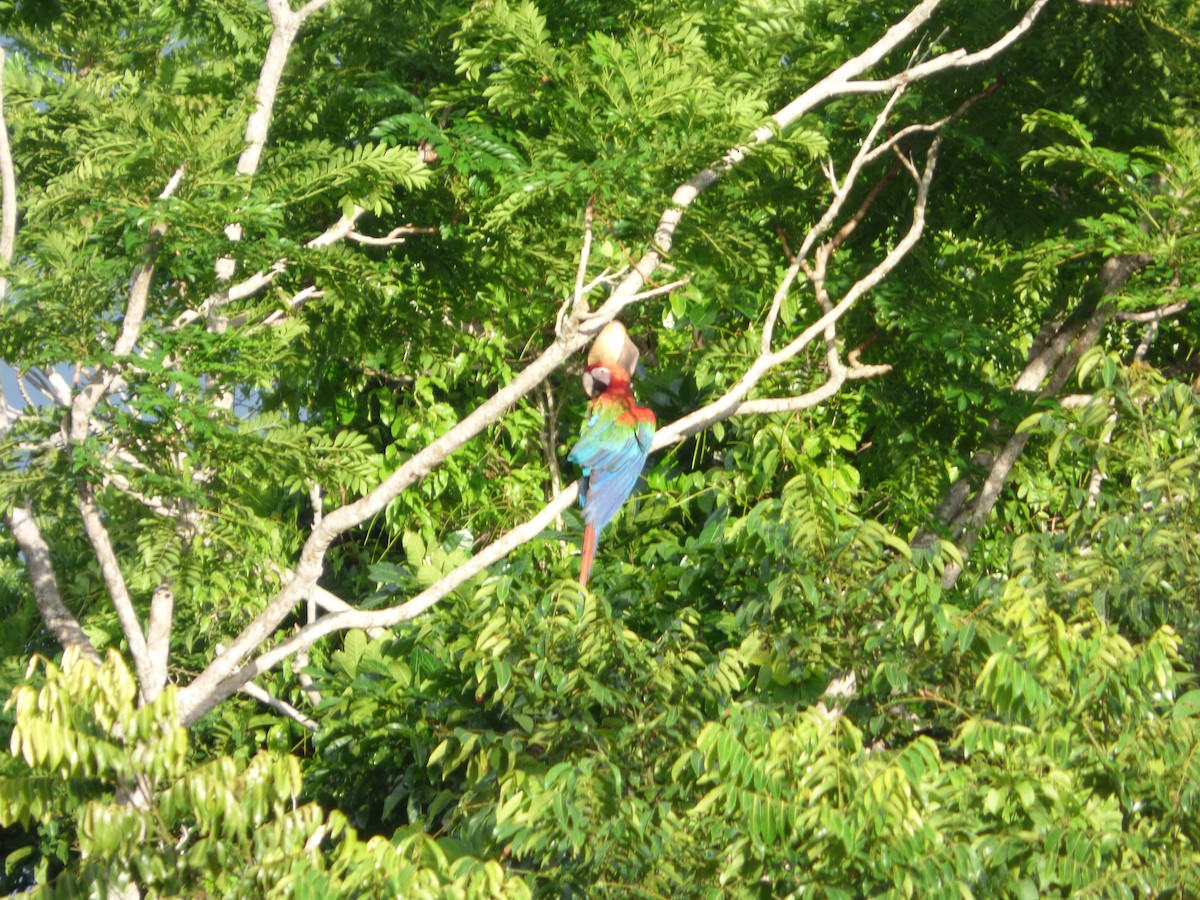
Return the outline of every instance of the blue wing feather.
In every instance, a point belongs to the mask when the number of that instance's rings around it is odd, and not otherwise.
[[[593,524],[598,532],[610,521],[631,493],[642,471],[654,432],[653,426],[643,420],[635,426],[617,423],[621,409],[595,409],[584,424],[580,439],[567,457],[584,471],[581,498],[585,521]]]

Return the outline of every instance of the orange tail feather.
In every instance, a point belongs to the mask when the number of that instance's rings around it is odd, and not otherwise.
[[[589,523],[585,525],[583,536],[581,562],[579,580],[581,586],[587,585],[594,560],[597,546],[597,537],[596,530],[593,524]]]

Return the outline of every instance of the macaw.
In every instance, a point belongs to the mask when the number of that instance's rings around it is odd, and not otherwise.
[[[583,378],[584,391],[592,398],[588,416],[582,425],[580,438],[567,457],[582,469],[580,499],[585,523],[579,581],[582,587],[587,584],[595,555],[599,533],[630,495],[645,464],[656,426],[655,414],[648,408],[637,405],[631,389],[631,375],[636,367],[639,352],[620,323],[615,321],[603,329],[592,344]]]

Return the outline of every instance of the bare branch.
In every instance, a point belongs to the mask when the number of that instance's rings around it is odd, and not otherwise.
[[[345,239],[354,232],[355,223],[366,212],[363,207],[355,205],[350,215],[343,214],[336,222],[320,235],[307,242],[306,247],[311,248],[318,248],[328,246]]]
[[[104,525],[91,486],[86,482],[80,481],[76,488],[78,509],[88,538],[100,566],[102,575],[134,661],[140,682],[144,687],[150,683],[152,669],[145,637],[120,567],[107,530]]]
[[[1047,399],[1058,394],[1066,383],[1081,356],[1098,338],[1103,325],[1113,315],[1111,303],[1104,303],[1097,309],[1063,322],[1055,318],[1044,324],[1034,342],[1029,361],[1013,386],[1014,391],[1038,394],[1039,399]],[[973,470],[986,470],[985,480],[978,493],[972,498],[972,472],[963,473],[949,488],[946,496],[934,511],[934,518],[961,540],[967,551],[972,546],[1031,434],[1024,432],[1011,434],[997,454],[988,449],[977,451],[971,461]],[[1097,276],[1103,297],[1110,297],[1120,291],[1130,277],[1153,260],[1147,254],[1121,254],[1105,260]],[[955,584],[962,571],[956,562],[944,569],[942,585],[947,589]],[[928,546],[938,537],[933,529],[924,529],[913,541],[914,546]],[[989,424],[988,437],[999,437],[1000,423],[997,418]]]
[[[181,719],[186,726],[245,684],[296,652],[301,652],[321,637],[351,628],[391,627],[421,614],[451,592],[545,530],[579,496],[576,482],[552,499],[534,518],[510,531],[420,594],[397,606],[377,611],[348,610],[324,617],[239,668],[216,665],[232,657],[233,646],[215,660],[195,681],[180,692]],[[805,332],[806,340],[797,339],[785,350],[761,356],[742,379],[722,398],[658,431],[652,448],[661,449],[720,420],[747,412],[769,412],[807,408],[835,394],[850,372],[839,363],[834,349],[828,352],[833,375],[826,384],[803,397],[774,401],[744,401],[745,396],[769,370],[793,358],[813,339],[839,318],[851,305],[844,300]],[[926,202],[940,143],[936,138],[927,155],[926,168],[919,182],[910,231],[880,263],[846,294],[852,302],[880,279],[898,263],[916,241],[923,228]],[[299,571],[263,614],[234,643],[247,643],[246,656],[256,651],[262,640],[249,641],[247,635],[262,628],[263,640],[269,634],[267,613],[277,604],[289,603],[283,614],[294,604],[300,582]],[[368,497],[326,515],[314,535]],[[312,537],[301,556],[301,566],[314,546]],[[863,378],[867,367],[859,367]]]
[[[102,486],[106,487],[110,486],[124,495],[136,501],[157,516],[164,518],[177,519],[181,514],[178,508],[171,504],[166,503],[161,497],[147,495],[134,489],[129,479],[119,472],[109,472],[103,477]]]
[[[324,292],[319,290],[314,286],[309,286],[300,290],[288,300],[288,310],[275,310],[263,318],[259,325],[251,329],[252,333],[262,327],[273,326],[289,318],[291,314],[299,310],[310,300],[324,296]],[[229,320],[229,327],[235,328],[240,327],[248,318],[243,314]]]
[[[142,695],[146,703],[153,702],[167,682],[170,643],[175,603],[175,596],[168,583],[164,582],[157,587],[152,596],[147,631],[147,647],[148,665],[146,679],[141,686]]]
[[[409,236],[424,234],[439,234],[439,229],[435,227],[423,227],[406,225],[394,228],[386,235],[382,237],[375,237],[362,234],[356,231],[352,231],[347,235],[348,239],[368,246],[391,246],[403,244]]]
[[[1051,0],[1035,0],[1017,24],[991,45],[973,53],[958,49],[928,60],[887,79],[860,81],[847,81],[843,89],[844,94],[883,93],[904,85],[947,71],[972,67],[988,62],[1000,55],[1032,28],[1033,24]]]
[[[259,272],[236,285],[210,295],[195,309],[182,312],[167,330],[174,331],[201,320],[206,320],[210,330],[219,333],[245,326],[252,318],[246,313],[226,317],[214,315],[215,310],[232,303],[252,296],[273,283],[277,276],[287,271],[288,260],[280,259],[266,272]],[[307,248],[321,248],[348,240],[368,245],[389,246],[403,243],[406,236],[416,234],[437,234],[439,229],[430,227],[403,226],[393,229],[387,236],[379,238],[363,235],[355,230],[356,221],[365,213],[365,208],[355,205],[350,215],[344,214],[324,232],[306,243]],[[254,327],[273,326],[287,319],[289,314],[301,308],[308,300],[324,296],[315,286],[308,286],[295,294],[289,301],[289,311],[273,311]]]
[[[322,702],[322,696],[311,676],[305,670],[309,663],[308,649],[304,648],[297,653],[294,668],[298,682],[310,704],[315,708]],[[318,526],[323,516],[324,502],[319,483],[313,482],[309,488],[310,505],[313,512],[313,527]],[[307,599],[307,623],[311,625],[318,619],[318,604],[315,596],[319,586],[314,586]],[[338,598],[334,598],[346,608],[351,608]]]
[[[18,391],[27,408],[33,408],[35,405],[25,386],[24,379],[24,373],[16,370],[15,377]],[[70,398],[68,396],[68,404]]]
[[[589,311],[584,288],[584,281],[589,261],[593,236],[594,196],[591,196],[585,206],[583,243],[580,254],[573,297],[573,309],[576,319],[582,319]]]
[[[131,278],[129,297],[120,335],[114,345],[113,350],[114,355],[123,356],[131,353],[140,335],[153,278],[160,241],[167,228],[166,223],[158,222],[150,227],[150,238],[145,249],[142,262],[135,268]],[[159,196],[158,200],[166,200],[175,193],[184,175],[184,166],[179,166]]]
[[[248,118],[245,134],[245,146],[239,158],[236,171],[239,175],[252,176],[257,172],[268,134],[269,124],[272,117],[277,91],[290,50],[306,15],[293,13],[285,0],[269,0],[268,5],[273,27],[256,88],[257,106]],[[236,240],[240,238],[241,231],[239,226]]]
[[[763,325],[760,337],[760,355],[765,356],[771,352],[775,327],[784,302],[795,281],[806,267],[805,256],[797,255],[792,258],[790,265],[775,291]]]
[[[62,648],[78,647],[80,655],[98,665],[101,661],[99,655],[77,620],[62,600],[54,571],[49,548],[43,537],[28,505],[15,507],[6,515],[6,521],[24,557],[33,585],[35,601],[42,620]]]
[[[76,486],[77,504],[85,530],[96,556],[132,655],[143,690],[154,691],[151,663],[144,634],[99,511],[91,485],[81,480]],[[128,355],[136,344],[144,318],[160,240],[166,229],[165,223],[154,223],[141,261],[132,274],[128,300],[120,334],[113,348],[114,355]],[[70,404],[69,438],[79,444],[89,436],[92,414],[99,403],[121,380],[113,367],[105,367],[94,373],[88,386],[79,392]],[[181,165],[158,196],[165,201],[175,193],[183,177],[184,169]]]
[[[296,12],[296,16],[302,21],[306,19],[327,5],[332,0],[309,0],[308,3]]]
[[[142,259],[131,276],[129,295],[120,333],[113,347],[113,355],[124,356],[132,352],[140,334],[144,318],[161,238],[166,233],[166,223],[156,222],[150,227],[150,238],[143,252]],[[79,442],[86,438],[90,427],[91,417],[97,406],[116,386],[120,380],[116,368],[104,367],[94,372],[88,385],[76,395],[71,405],[69,434],[72,440]],[[178,188],[184,173],[184,167],[180,165],[159,196],[159,200],[169,199]]]
[[[973,546],[985,521],[990,514],[1016,462],[1032,435],[1030,431],[1013,433],[992,462],[986,477],[975,497],[950,523],[952,532],[964,551],[969,551]],[[1041,393],[1041,397],[1049,397],[1058,393],[1074,371],[1079,359],[1097,340],[1111,312],[1110,304],[1102,304],[1088,319],[1068,352],[1058,363]],[[943,572],[942,587],[946,589],[952,588],[963,571],[957,562],[949,562]]]
[[[348,610],[323,617],[238,669],[232,669],[218,681],[201,700],[193,700],[181,714],[181,722],[187,726],[228,696],[290,656],[310,647],[322,637],[345,630],[389,628],[420,615],[453,591],[541,533],[578,498],[578,483],[573,483],[549,503],[533,518],[508,532],[472,558],[405,603],[388,609],[375,611]]]
[[[6,61],[6,53],[4,48],[0,46],[0,266],[6,269],[11,265],[15,247],[17,209],[15,171],[12,158],[3,104],[3,71]],[[7,292],[8,279],[6,274],[0,273],[0,300],[4,299]]]
[[[257,174],[273,114],[277,91],[291,48],[302,25],[307,18],[328,4],[329,0],[312,0],[297,11],[292,11],[287,0],[268,0],[267,4],[273,27],[261,68],[255,94],[257,105],[247,120],[245,135],[245,146],[239,158],[236,170],[238,175],[249,177]],[[229,281],[236,272],[236,262],[230,257],[223,257],[216,262],[216,273],[219,281]],[[243,231],[239,223],[231,223],[226,229],[226,234],[235,243],[241,240]]]
[[[315,605],[329,613],[357,612],[356,608],[328,590],[318,585],[313,585],[308,597]],[[272,564],[271,567],[285,582],[293,579],[296,575],[292,570]],[[367,629],[368,637],[373,639],[382,636],[383,628],[373,627]]]
[[[1190,301],[1182,300],[1150,310],[1139,312],[1121,311],[1115,312],[1113,316],[1114,320],[1136,323],[1147,323],[1154,324],[1166,318],[1172,317],[1186,310]]]
[[[933,133],[941,130],[944,126],[961,118],[975,105],[993,94],[1003,86],[1003,81],[998,80],[965,100],[954,112],[932,123],[920,123],[908,126],[897,132],[867,154],[863,164],[868,164],[883,155],[889,153],[910,137],[923,133]]]
[[[269,694],[262,688],[252,682],[241,686],[240,691],[250,697],[294,720],[310,731],[316,731],[319,726],[315,720],[304,714],[288,703]]]
[[[861,143],[840,186],[833,175],[832,160],[829,165],[829,176],[834,187],[833,196],[824,213],[806,234],[792,261],[793,268],[803,269],[805,261],[816,242],[832,225],[838,216],[868,159],[868,152],[882,130],[891,112],[902,93],[902,89],[896,91],[880,111],[867,135]],[[769,354],[773,343],[774,329],[784,301],[796,276],[794,271],[776,291],[764,323],[760,340],[760,353]],[[857,225],[882,190],[891,179],[890,175],[876,183],[854,217],[843,226],[826,252],[826,258],[840,246]]]

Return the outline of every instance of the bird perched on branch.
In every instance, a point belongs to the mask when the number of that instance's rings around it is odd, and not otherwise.
[[[637,363],[639,352],[620,323],[615,321],[605,327],[593,342],[583,376],[584,390],[592,400],[577,443],[567,458],[582,469],[580,498],[585,524],[579,581],[582,586],[587,584],[595,555],[599,533],[630,495],[645,464],[656,426],[655,414],[648,408],[637,405],[631,389],[631,377]]]

